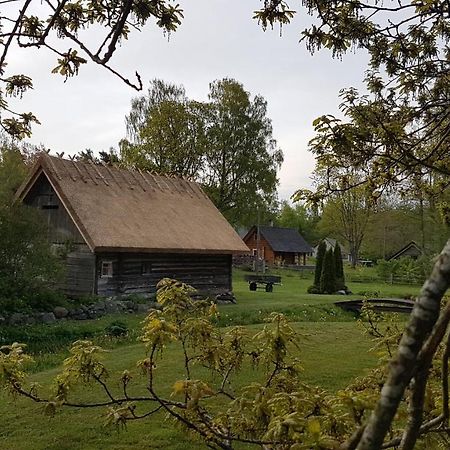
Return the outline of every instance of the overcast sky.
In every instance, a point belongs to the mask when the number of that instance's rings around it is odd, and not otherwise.
[[[290,25],[285,27],[281,37],[278,28],[264,32],[253,18],[253,11],[260,6],[259,0],[193,0],[181,3],[185,14],[182,26],[168,40],[154,24],[148,24],[141,33],[134,33],[115,55],[112,65],[130,78],[137,69],[146,87],[150,79],[157,78],[184,85],[190,98],[206,101],[210,81],[230,76],[241,82],[249,93],[262,95],[268,101],[268,116],[272,119],[274,135],[284,153],[285,159],[280,174],[279,196],[283,199],[289,198],[297,188],[309,186],[314,162],[312,155],[307,150],[307,143],[313,135],[312,121],[324,113],[338,114],[339,94],[340,88],[352,86],[360,88],[367,59],[363,54],[350,54],[341,61],[332,59],[327,51],[311,56],[299,41],[301,31],[311,20],[298,5],[299,13]],[[102,68],[92,64],[81,67],[79,76],[63,82],[63,77],[49,74],[56,63],[55,55],[39,51],[24,51],[16,49],[9,57],[9,73],[26,73],[32,75],[35,90],[26,94],[16,109],[33,111],[43,125],[35,126],[31,143],[43,143],[50,150],[72,154],[89,147],[96,152],[114,147],[125,134],[124,116],[129,112],[131,99],[139,94]]]

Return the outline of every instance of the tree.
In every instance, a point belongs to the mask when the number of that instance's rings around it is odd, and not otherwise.
[[[146,95],[133,99],[130,113],[126,118],[128,139],[120,141],[120,152],[121,160],[125,165],[153,171],[163,174],[173,174],[183,177],[198,178],[199,174],[204,168],[204,162],[207,145],[206,134],[207,120],[205,116],[207,105],[187,99],[184,87],[166,83],[161,80],[153,80]]]
[[[27,171],[23,156],[18,147],[9,142],[7,138],[0,135],[0,205],[5,206],[11,204],[13,200],[13,195],[25,178]]]
[[[47,232],[47,226],[40,214],[33,209],[14,203],[14,193],[26,177],[28,170],[26,162],[31,153],[23,154],[19,148],[4,139],[0,148],[0,309],[12,311],[29,306],[33,298],[56,282],[61,271],[61,267],[56,256],[52,252],[46,240]]]
[[[1,205],[0,210],[0,308],[4,311],[14,311],[33,306],[37,306],[35,300],[40,294],[54,287],[62,273],[62,269],[58,258],[52,251],[46,239],[47,231],[47,225],[39,213],[30,207],[19,205]]]
[[[308,210],[305,206],[299,203],[292,205],[286,201],[282,201],[277,216],[276,222],[279,226],[284,227],[297,229],[300,234],[305,238],[307,242],[316,242],[318,239],[317,224],[319,220],[319,216],[313,212]]]
[[[0,81],[2,88],[0,92],[0,113],[2,117],[0,125],[8,134],[20,139],[30,135],[32,123],[40,123],[33,113],[19,113],[9,108],[5,95],[20,97],[28,90],[33,88],[32,79],[25,74],[7,74],[7,61],[14,44],[18,49],[29,48],[45,49],[55,54],[57,61],[52,73],[58,73],[67,79],[78,74],[80,67],[89,60],[104,67],[120,78],[128,85],[139,90],[143,88],[140,76],[136,72],[136,82],[131,81],[113,68],[110,62],[117,48],[125,41],[132,30],[140,31],[149,20],[155,19],[156,25],[166,33],[175,32],[184,14],[178,5],[173,5],[165,0],[150,0],[115,2],[76,2],[61,0],[55,5],[49,1],[43,2],[39,8],[33,8],[35,2],[12,0],[4,15],[0,19]],[[85,39],[85,35],[91,27],[104,33],[97,48],[93,48]]]
[[[320,278],[320,292],[327,294],[333,294],[336,290],[336,275],[335,262],[332,248],[326,250],[325,255],[323,261],[322,270]]]
[[[210,84],[209,100],[211,119],[207,134],[208,148],[206,155],[206,169],[201,177],[201,182],[217,207],[227,218],[233,224],[249,225],[255,223],[257,208],[272,207],[276,201],[277,171],[283,160],[283,156],[272,135],[271,121],[267,116],[267,103],[259,94],[252,99],[241,83],[231,79],[223,79]]]
[[[335,264],[334,263],[335,270],[336,290],[346,290],[345,281],[345,277],[343,264],[340,244],[336,241],[333,253]]]
[[[411,177],[435,176],[444,177],[439,184],[441,191],[449,185],[449,154],[448,150],[450,127],[449,113],[448,44],[450,35],[449,12],[450,6],[447,1],[425,2],[391,2],[386,5],[375,1],[339,1],[335,2],[307,1],[310,12],[319,14],[319,25],[304,31],[304,38],[312,52],[324,46],[330,48],[334,55],[340,56],[353,46],[366,49],[371,57],[366,83],[370,96],[362,96],[353,88],[343,91],[342,109],[346,121],[329,116],[323,116],[315,122],[317,135],[310,144],[320,166],[326,168],[327,180],[317,192],[305,195],[312,201],[319,201],[333,192],[349,190],[356,186],[365,185],[375,199],[379,197],[382,190],[390,186],[402,187],[402,181]],[[441,309],[440,302],[450,283],[450,240],[443,250],[428,281],[424,285],[392,363],[378,403],[371,417],[354,436],[348,447],[360,450],[375,450],[381,448],[406,389],[410,388],[409,400],[411,405],[408,424],[398,442],[402,449],[412,449],[420,435],[449,420],[447,412],[423,424],[424,400],[432,360],[444,335],[450,319],[448,308]],[[364,175],[349,183],[342,169],[350,165],[361,170]],[[304,192],[298,192],[298,197],[305,198]],[[449,375],[443,370],[443,380]],[[277,9],[276,2],[268,2]]]
[[[328,46],[335,56],[341,56],[352,46],[366,49],[371,57],[366,78],[366,87],[371,95],[360,95],[353,87],[342,91],[344,121],[328,115],[317,119],[315,123],[317,134],[310,145],[319,162],[325,162],[329,169],[327,175],[334,186],[338,185],[343,175],[334,169],[342,166],[342,160],[367,169],[364,175],[355,184],[368,184],[373,191],[394,185],[412,176],[421,177],[436,174],[447,176],[441,187],[448,186],[449,164],[448,144],[450,127],[448,107],[449,96],[447,44],[450,34],[448,14],[450,5],[446,1],[426,2],[404,2],[381,5],[374,1],[335,2],[307,1],[310,12],[320,14],[319,26],[313,26],[302,34],[311,52]]]
[[[345,241],[348,246],[351,260],[351,264],[354,269],[359,259],[359,253],[367,228],[372,209],[372,205],[368,202],[361,189],[355,189],[334,193],[327,202],[324,208],[319,226],[323,232],[339,238]]]
[[[320,289],[320,280],[322,272],[324,258],[327,250],[327,246],[325,242],[326,241],[321,241],[318,246],[316,259],[315,268],[314,286]]]
[[[256,221],[258,211],[266,218],[271,215],[276,206],[277,171],[283,159],[281,150],[276,147],[276,142],[273,138],[271,122],[267,115],[267,103],[261,96],[252,97],[236,80],[224,79],[211,83],[209,101],[202,103],[187,98],[184,87],[168,84],[160,80],[153,80],[146,96],[133,99],[131,112],[127,117],[128,140],[120,142],[120,156],[122,164],[145,170],[153,170],[159,173],[188,177],[201,183],[217,207],[231,223],[238,225],[253,225]]]

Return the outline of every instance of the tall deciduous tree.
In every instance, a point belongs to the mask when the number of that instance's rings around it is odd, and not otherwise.
[[[18,147],[13,144],[5,137],[0,135],[0,207],[12,203],[13,195],[20,185],[26,176],[27,170],[26,166],[24,162],[24,158]]]
[[[277,171],[283,160],[283,156],[273,137],[271,120],[267,116],[267,102],[259,95],[251,97],[242,84],[232,79],[223,79],[210,84],[209,104],[211,119],[208,131],[208,147],[205,170],[201,177],[202,182],[216,205],[232,223],[238,223],[243,220],[248,224],[255,221],[257,208],[266,205],[273,205],[276,199]]]
[[[328,201],[324,208],[321,220],[319,224],[320,228],[325,232],[344,241],[348,247],[352,267],[354,268],[358,262],[360,250],[367,228],[372,207],[365,197],[363,192],[359,189],[355,189],[334,194]]]
[[[276,222],[279,226],[284,227],[297,229],[301,235],[305,238],[307,242],[312,243],[317,241],[319,236],[318,231],[317,224],[320,218],[316,213],[309,210],[303,205],[297,202],[293,205],[286,201],[282,201],[277,215]]]
[[[401,182],[412,177],[437,176],[442,177],[436,192],[446,189],[450,182],[450,155],[448,151],[450,134],[450,85],[448,81],[450,25],[450,5],[448,1],[416,2],[341,1],[329,2],[321,1],[305,1],[311,13],[319,13],[319,23],[304,32],[304,38],[312,52],[326,46],[336,55],[340,56],[350,48],[360,47],[369,51],[370,63],[365,83],[370,95],[360,95],[353,87],[342,92],[344,120],[329,116],[323,116],[315,122],[317,135],[310,144],[320,166],[326,168],[327,179],[319,191],[307,196],[314,202],[334,192],[349,190],[356,186],[365,185],[375,199],[379,197],[380,191],[390,186],[402,186]],[[441,300],[450,284],[450,241],[448,241],[418,299],[391,366],[378,403],[371,417],[351,439],[347,447],[362,450],[377,450],[385,446],[384,442],[400,403],[408,386],[410,407],[408,423],[398,443],[403,450],[413,449],[421,433],[448,421],[448,408],[432,422],[423,423],[425,394],[432,360],[449,324],[450,316],[448,308],[441,310]],[[349,184],[344,170],[349,164],[362,170],[361,176]],[[448,403],[448,398],[444,380],[444,401]],[[443,380],[449,376],[444,369]],[[274,1],[271,5],[279,12]],[[298,197],[305,197],[300,191]]]
[[[148,94],[133,100],[131,112],[127,117],[128,138],[120,143],[121,163],[142,169],[154,170],[160,173],[173,174],[192,178],[201,183],[217,207],[234,225],[254,225],[259,210],[262,217],[266,218],[276,207],[277,170],[281,164],[283,157],[272,136],[271,122],[267,115],[267,103],[261,96],[251,97],[239,82],[229,79],[211,82],[208,102],[197,102],[187,98],[184,88],[157,80],[152,81]]]
[[[183,86],[179,86],[159,80],[153,80],[150,84],[147,94],[133,99],[130,114],[126,117],[127,133],[127,139],[120,142],[120,154],[122,162],[126,165],[168,174],[173,174],[184,177],[192,177],[196,178],[204,167],[204,160],[206,149],[206,105],[188,99]]]
[[[52,252],[49,244],[46,239],[47,233],[47,225],[37,210],[21,205],[1,205],[0,210],[0,306],[2,310],[13,310],[27,307],[27,302],[32,302],[34,297],[44,290],[55,285],[62,273],[60,264],[57,257]]]

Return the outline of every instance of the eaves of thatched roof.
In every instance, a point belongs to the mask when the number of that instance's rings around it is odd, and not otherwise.
[[[54,157],[44,153],[39,157],[27,179],[16,194],[16,198],[23,200],[40,176],[46,176],[75,224],[92,251],[115,251],[226,254],[248,252],[247,247],[197,183],[178,178],[157,175],[147,172],[137,171]]]

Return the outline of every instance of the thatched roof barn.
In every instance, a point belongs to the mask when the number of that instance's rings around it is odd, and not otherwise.
[[[186,180],[85,162],[62,159],[42,154],[32,169],[29,176],[17,193],[17,198],[27,204],[41,209],[47,217],[49,225],[49,240],[56,246],[71,246],[67,258],[67,282],[65,288],[68,293],[75,295],[90,293],[105,295],[116,295],[137,292],[147,293],[152,291],[161,277],[170,276],[188,282],[201,289],[214,291],[231,290],[231,257],[232,253],[249,252],[247,247],[197,184]]]

